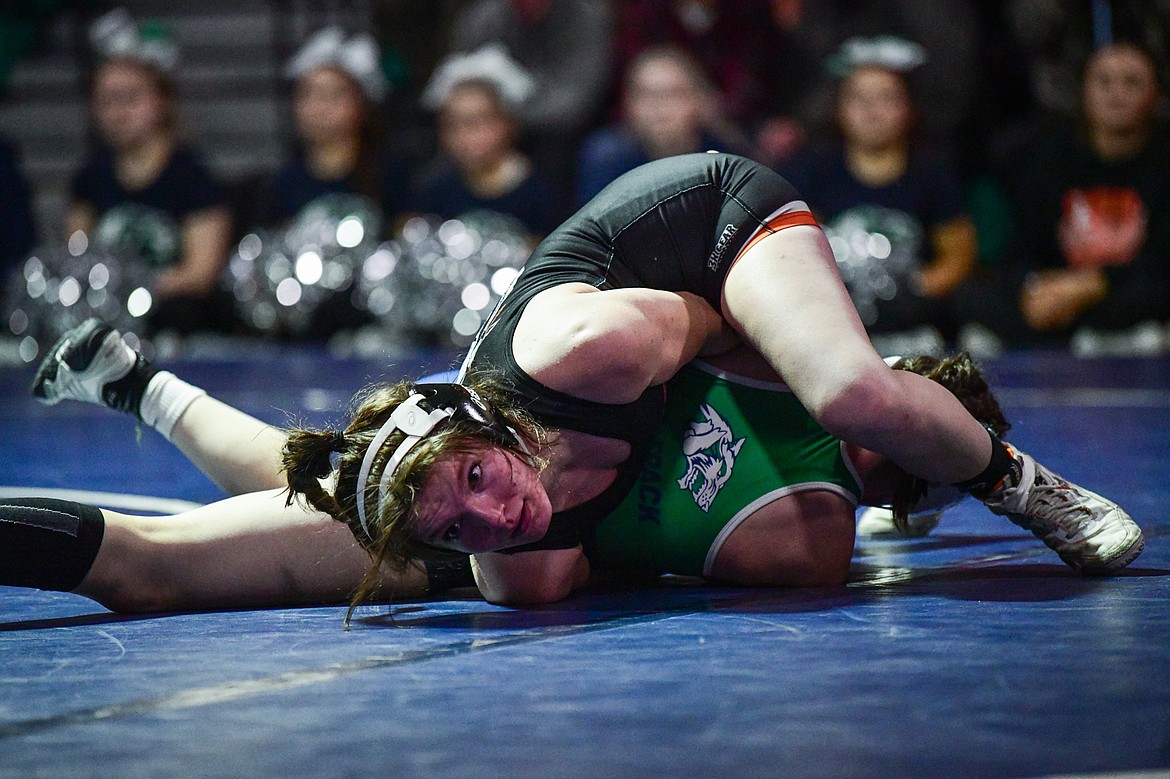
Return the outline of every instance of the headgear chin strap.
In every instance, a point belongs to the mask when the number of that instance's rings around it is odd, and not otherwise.
[[[413,393],[395,409],[373,438],[364,456],[358,475],[356,494],[357,511],[360,524],[367,537],[373,539],[366,514],[365,493],[371,470],[378,452],[392,433],[400,429],[406,436],[386,461],[378,486],[378,506],[383,505],[387,487],[397,468],[412,449],[442,423],[448,420],[473,422],[481,426],[486,437],[499,444],[528,452],[519,435],[470,388],[457,384],[415,384]]]

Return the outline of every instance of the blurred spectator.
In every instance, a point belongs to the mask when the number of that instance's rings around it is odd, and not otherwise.
[[[987,121],[985,106],[975,103],[975,96],[982,78],[979,55],[980,19],[973,0],[822,0],[801,3],[790,41],[799,51],[788,56],[800,61],[817,64],[817,68],[806,71],[810,82],[802,93],[802,103],[795,111],[814,134],[831,125],[836,112],[834,82],[819,67],[850,38],[889,35],[912,41],[924,47],[926,62],[913,75],[916,104],[919,110],[919,132],[937,145],[954,145],[971,125]]]
[[[530,152],[539,168],[547,172],[557,190],[558,205],[567,215],[572,193],[579,142],[600,117],[612,71],[612,26],[611,3],[593,0],[478,0],[461,15],[452,29],[452,50],[465,53],[498,42],[534,79],[533,97],[525,103],[520,118],[524,133],[523,146]]]
[[[615,4],[617,72],[626,75],[641,52],[652,46],[675,46],[691,53],[714,84],[721,114],[731,121],[723,135],[734,126],[745,133],[739,140],[740,146],[754,145],[753,156],[770,165],[788,156],[803,140],[804,129],[793,119],[793,110],[801,103],[808,80],[809,65],[802,61],[789,33],[800,18],[801,0],[742,0],[732,3],[716,0],[626,0]]]
[[[395,129],[391,141],[396,153],[400,153],[412,166],[433,156],[435,145],[432,118],[421,105],[422,92],[439,62],[448,55],[452,26],[472,0],[380,0],[372,7],[374,32],[382,47],[381,65],[390,87],[382,109],[383,118]]]
[[[1125,329],[1147,320],[1170,318],[1170,181],[1170,136],[1155,114],[1161,96],[1151,55],[1131,43],[1103,47],[1089,60],[1082,86],[1082,121],[1046,138],[1034,147],[1026,165],[1017,177],[1015,237],[996,276],[966,285],[958,297],[960,316],[984,325],[1008,345],[1063,343],[1079,325],[1101,330]]]
[[[849,40],[831,62],[831,69],[840,76],[836,114],[841,139],[817,145],[799,155],[785,173],[827,230],[844,279],[870,333],[894,333],[930,325],[946,340],[955,336],[948,301],[955,288],[972,272],[976,256],[975,230],[965,211],[957,173],[943,153],[918,141],[913,131],[917,115],[905,75],[924,63],[923,48],[905,40],[885,37]]]
[[[382,126],[378,119],[377,107],[388,87],[380,68],[376,43],[370,35],[355,35],[347,39],[339,28],[331,27],[314,34],[288,64],[284,73],[295,80],[293,107],[298,148],[278,170],[265,222],[283,224],[298,214],[305,206],[323,195],[339,193],[362,195],[383,213],[387,232],[396,218],[408,210],[408,176],[403,162],[384,150]]]
[[[125,11],[117,10],[98,19],[90,32],[99,62],[91,76],[90,96],[93,127],[100,142],[74,176],[66,225],[68,234],[147,233],[151,237],[138,243],[155,247],[174,247],[173,251],[160,250],[141,259],[158,268],[150,288],[155,302],[148,317],[154,329],[172,329],[182,333],[203,329],[223,329],[230,322],[230,308],[217,292],[217,283],[226,259],[233,226],[223,193],[196,152],[180,140],[177,125],[176,94],[171,75],[178,62],[178,50],[158,26],[137,26]]]
[[[711,129],[724,127],[714,87],[698,62],[685,50],[670,45],[648,48],[631,62],[625,79],[622,103],[622,121],[593,132],[583,141],[578,168],[577,205],[583,204],[621,174],[649,161],[669,156],[708,150],[744,152],[734,138],[730,139]]]
[[[14,273],[14,269],[27,257],[34,247],[36,239],[36,226],[32,211],[30,192],[21,170],[16,149],[8,140],[0,138],[0,201],[3,205],[0,209],[0,311],[6,298],[6,287]]]
[[[422,211],[451,219],[479,209],[517,218],[532,236],[545,236],[561,219],[547,182],[538,167],[516,147],[521,108],[534,93],[534,80],[498,46],[489,46],[468,55],[453,55],[438,68],[423,95],[424,104],[437,112],[438,134],[441,156],[420,178],[415,204]]]
[[[1165,0],[1009,0],[1004,4],[1009,22],[1016,39],[1025,52],[1034,100],[1040,110],[1068,116],[1074,115],[1080,104],[1082,76],[1086,63],[1095,50],[1115,40],[1132,40],[1152,55],[1162,83],[1170,76],[1170,3]]]

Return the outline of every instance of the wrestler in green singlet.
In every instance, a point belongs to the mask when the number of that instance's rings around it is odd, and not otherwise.
[[[660,430],[647,455],[640,478],[622,504],[599,525],[588,555],[595,568],[652,570],[681,575],[707,575],[724,540],[752,512],[776,499],[804,490],[828,490],[841,495],[856,506],[861,492],[859,480],[846,459],[841,441],[824,432],[785,385],[732,376],[700,363],[691,363],[669,381],[667,406]]]

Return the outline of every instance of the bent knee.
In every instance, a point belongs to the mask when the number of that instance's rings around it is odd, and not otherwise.
[[[848,579],[854,546],[855,515],[852,505],[839,495],[827,491],[814,490],[798,493],[779,500],[755,513],[728,537],[717,555],[710,573],[712,578],[742,586],[829,586],[843,584]]]

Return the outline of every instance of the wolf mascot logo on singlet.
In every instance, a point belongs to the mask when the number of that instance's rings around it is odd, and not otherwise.
[[[689,430],[684,436],[682,445],[687,461],[687,469],[677,482],[681,489],[690,490],[697,505],[705,512],[709,511],[718,493],[731,476],[735,461],[744,443],[744,438],[736,439],[729,425],[717,411],[707,403],[703,403],[700,409],[704,419],[691,422]]]

